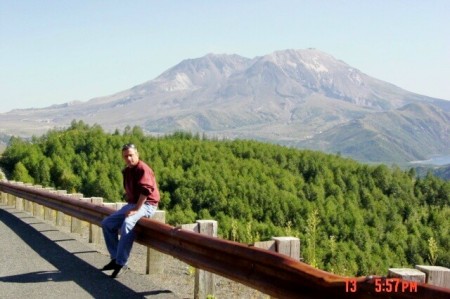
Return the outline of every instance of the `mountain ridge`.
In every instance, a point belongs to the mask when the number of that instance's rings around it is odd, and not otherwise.
[[[150,134],[162,134],[180,130],[205,133],[218,137],[255,139],[342,154],[364,161],[374,162],[419,160],[435,154],[450,154],[450,131],[449,126],[450,102],[413,93],[386,82],[371,77],[328,54],[315,49],[298,50],[288,49],[250,59],[236,54],[208,54],[202,57],[184,60],[153,79],[109,96],[94,98],[86,102],[68,103],[40,109],[16,110],[0,115],[1,133],[19,135],[17,131],[31,135],[56,127],[66,127],[75,118],[91,124],[97,123],[109,131],[137,125]],[[406,129],[421,126],[426,126],[429,135]],[[354,144],[347,144],[349,131],[353,133]],[[407,106],[416,103],[416,114]],[[378,119],[390,120],[374,126]],[[428,117],[422,118],[420,113],[425,113]],[[407,127],[399,130],[397,126]]]

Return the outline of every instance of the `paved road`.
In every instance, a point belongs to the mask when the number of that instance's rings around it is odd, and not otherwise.
[[[0,204],[0,298],[4,299],[15,298],[134,298],[177,298],[170,290],[162,289],[154,285],[144,276],[133,272],[129,272],[114,280],[98,269],[108,262],[108,258],[67,234],[58,230],[54,227],[22,211]]]

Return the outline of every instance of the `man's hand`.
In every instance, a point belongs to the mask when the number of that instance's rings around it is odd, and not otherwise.
[[[131,216],[137,213],[137,210],[132,209],[128,211],[125,213],[126,218],[127,217]]]
[[[125,216],[128,217],[133,215],[137,213],[137,212],[142,206],[144,204],[147,197],[146,195],[141,194],[138,201],[136,205],[133,209],[131,209],[125,213]]]

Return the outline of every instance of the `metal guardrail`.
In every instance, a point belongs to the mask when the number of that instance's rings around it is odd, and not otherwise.
[[[450,289],[443,288],[421,283],[413,283],[396,279],[396,287],[388,288],[380,283],[387,283],[380,276],[356,277],[344,277],[316,269],[304,263],[280,254],[239,243],[203,235],[171,226],[151,219],[142,218],[135,227],[137,235],[136,241],[141,244],[155,249],[185,262],[197,268],[209,271],[238,282],[277,298],[408,298],[421,298],[446,299],[450,298]],[[27,186],[3,181],[0,184],[0,191],[23,199],[28,200],[99,226],[103,218],[115,211],[107,207],[90,203]]]

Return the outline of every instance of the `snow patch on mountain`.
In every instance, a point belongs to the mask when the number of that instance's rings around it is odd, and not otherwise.
[[[188,75],[184,73],[176,73],[174,78],[173,79],[169,81],[165,81],[161,80],[159,87],[161,91],[173,92],[174,91],[186,90],[195,89],[192,87],[194,87]]]
[[[326,66],[319,62],[319,58],[317,57],[313,57],[311,63],[304,60],[301,60],[304,66],[310,70],[314,71],[317,73],[325,73],[329,72],[328,68]]]

